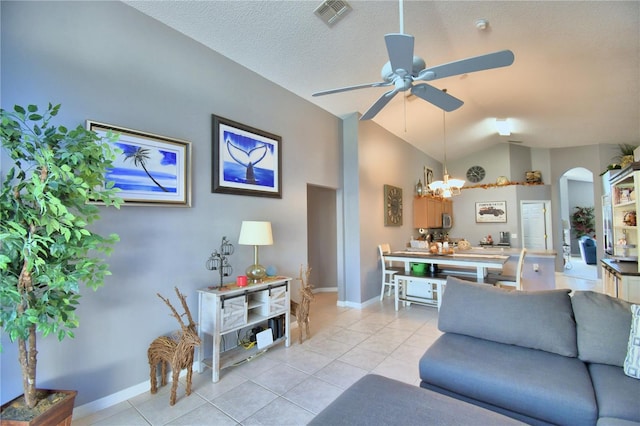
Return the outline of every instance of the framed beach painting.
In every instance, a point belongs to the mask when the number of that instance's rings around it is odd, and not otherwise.
[[[232,121],[212,114],[213,133],[212,162],[212,192],[231,194],[278,198],[282,198],[282,175],[281,148],[282,140],[279,136]]]
[[[106,175],[107,180],[114,182],[114,186],[120,189],[119,196],[123,198],[125,205],[170,206],[191,207],[191,146],[190,142],[103,123],[87,120],[87,128],[95,132],[100,136],[105,136],[110,131],[119,135],[118,140],[113,144],[123,152],[114,160],[114,166]]]

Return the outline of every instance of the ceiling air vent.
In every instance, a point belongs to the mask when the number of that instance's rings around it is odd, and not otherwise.
[[[332,26],[344,17],[348,12],[352,10],[351,6],[345,1],[341,0],[327,0],[322,3],[315,9],[314,13],[324,22],[329,26]]]

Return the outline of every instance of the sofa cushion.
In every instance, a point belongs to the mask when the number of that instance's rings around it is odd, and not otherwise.
[[[578,356],[581,360],[587,362],[608,364],[622,367],[626,356],[631,320],[630,304],[622,300],[608,296],[604,294],[591,291],[576,291],[571,300],[576,322],[577,334]]]
[[[621,367],[602,364],[589,364],[588,368],[590,373],[597,402],[599,409],[599,416],[622,419],[631,421],[640,422],[640,381],[625,375]]]
[[[629,335],[627,352],[624,364],[624,373],[628,376],[638,379],[640,379],[640,305],[634,305],[631,306],[632,317],[630,333]]]
[[[575,357],[577,352],[575,323],[569,295],[570,290],[555,290],[530,292],[522,291],[511,291],[483,284],[476,284],[448,276],[446,290],[443,296],[439,314],[438,327],[442,332],[451,332],[498,342],[547,351],[561,355]]]
[[[453,333],[446,333],[438,338],[425,353],[419,363],[420,378],[423,382],[472,399],[549,423],[582,425],[595,424],[598,412],[592,385],[585,363],[576,358],[566,357],[547,352],[498,343]]]

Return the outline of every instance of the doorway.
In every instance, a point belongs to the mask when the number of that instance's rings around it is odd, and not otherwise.
[[[565,243],[569,245],[571,268],[565,267],[563,271],[564,275],[585,279],[596,280],[598,272],[596,265],[587,265],[581,254],[579,240],[572,225],[572,214],[577,211],[576,207],[595,207],[593,173],[588,169],[581,167],[576,167],[565,172],[561,177],[559,183],[559,189],[561,204],[561,210],[562,230]],[[601,243],[597,240],[596,244]]]
[[[311,269],[311,282],[314,287],[314,291],[337,291],[338,284],[337,227],[337,193],[336,189],[307,184],[307,247],[308,265]]]
[[[530,250],[547,250],[553,247],[551,220],[551,203],[549,199],[545,201],[522,201],[520,206],[523,248]]]

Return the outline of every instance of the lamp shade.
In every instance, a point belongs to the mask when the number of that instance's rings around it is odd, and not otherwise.
[[[239,239],[239,244],[244,245],[273,245],[273,240],[271,223],[267,221],[243,221],[241,227]]]

